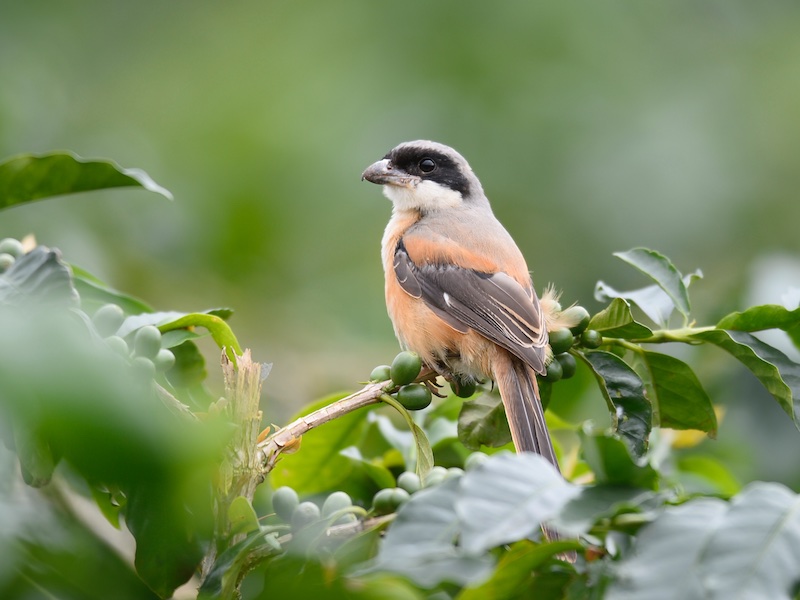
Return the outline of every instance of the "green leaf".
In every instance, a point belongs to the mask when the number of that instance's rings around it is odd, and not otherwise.
[[[265,561],[273,554],[278,554],[280,547],[275,548],[278,542],[268,543],[262,531],[254,531],[243,540],[228,548],[218,556],[213,566],[203,581],[198,594],[198,600],[208,600],[222,598],[236,598],[236,586],[243,571],[246,567],[252,556],[257,550],[261,562]]]
[[[367,420],[370,425],[361,443],[361,447],[372,456],[381,456],[385,458],[387,450],[392,449],[397,450],[402,459],[402,464],[407,471],[413,467],[415,460],[415,443],[413,435],[410,431],[398,428],[388,416],[375,411],[371,411],[367,416]]]
[[[167,381],[175,388],[180,400],[194,405],[203,409],[207,409],[210,403],[218,400],[205,389],[203,383],[208,375],[205,363],[205,359],[196,344],[191,341],[186,341],[176,346],[169,346],[176,360],[174,366],[166,372]]]
[[[225,348],[230,358],[235,361],[232,351],[241,356],[242,350],[237,339],[229,325],[221,317],[207,312],[199,313],[183,313],[171,311],[167,312],[145,313],[127,317],[117,333],[120,337],[125,337],[135,330],[147,325],[154,325],[163,333],[175,330],[186,329],[192,329],[196,327],[202,327],[208,330],[214,340],[220,348]]]
[[[33,487],[41,487],[49,483],[58,461],[48,441],[40,432],[34,431],[24,424],[18,422],[14,427],[14,445],[20,464],[21,470],[25,483]]]
[[[39,246],[17,259],[9,269],[0,275],[0,305],[28,307],[32,305],[69,306],[76,304],[79,296],[73,286],[70,268],[62,261],[59,251]]]
[[[652,279],[670,298],[679,312],[687,319],[690,311],[690,304],[687,289],[680,273],[668,258],[658,252],[644,248],[637,248],[624,252],[616,252],[614,256],[633,266]]]
[[[192,528],[192,521],[187,509],[179,505],[179,497],[172,496],[174,490],[139,486],[127,493],[128,500],[125,510],[125,522],[136,540],[135,567],[142,579],[162,598],[169,598],[177,587],[189,580],[203,558],[204,546]]]
[[[394,398],[385,393],[382,397],[382,401],[390,405],[398,411],[404,418],[414,438],[416,451],[415,472],[423,482],[433,467],[434,463],[434,459],[432,449],[429,441],[423,430],[416,424],[408,411]]]
[[[522,600],[543,597],[533,593],[534,581],[540,578],[538,574],[532,577],[532,572],[552,558],[553,555],[574,550],[575,543],[571,541],[560,541],[543,544],[537,544],[527,541],[522,541],[512,545],[507,552],[503,554],[492,576],[485,582],[478,586],[465,588],[457,597],[458,600],[483,600],[487,599]]]
[[[362,573],[391,572],[407,577],[422,587],[431,588],[442,582],[450,582],[463,585],[479,581],[490,574],[493,562],[490,556],[485,554],[477,556],[468,555],[454,543],[459,527],[459,520],[454,508],[455,503],[460,495],[458,479],[449,479],[438,485],[421,490],[412,495],[409,501],[400,508],[394,521],[386,534],[377,556],[364,567]]]
[[[243,496],[237,496],[230,504],[228,508],[227,515],[231,528],[231,535],[235,534],[250,533],[254,531],[260,531],[260,527],[257,515],[252,505],[248,499]]]
[[[112,493],[104,489],[100,489],[95,485],[90,485],[90,491],[95,503],[100,511],[109,523],[117,529],[120,529],[120,513],[121,507],[113,501],[113,497]]]
[[[800,420],[797,415],[800,410],[800,366],[774,347],[768,345],[746,332],[713,329],[690,334],[691,338],[711,343],[727,351],[743,364],[756,376],[784,410],[793,420],[796,427],[800,428]]]
[[[376,489],[390,488],[395,487],[395,479],[391,472],[384,466],[364,458],[357,446],[351,446],[341,450],[339,454],[348,458],[351,462],[353,467],[359,470],[376,484]]]
[[[648,464],[636,459],[631,455],[630,446],[613,434],[605,432],[597,432],[584,428],[579,434],[581,441],[581,449],[584,457],[595,476],[596,481],[601,484],[609,484],[648,489],[655,489],[658,481],[658,473]]]
[[[375,526],[352,536],[346,539],[334,550],[333,557],[340,568],[347,569],[368,561],[377,555],[383,535],[383,527]]]
[[[644,385],[639,377],[622,359],[611,353],[602,351],[577,353],[590,367],[599,384],[601,392],[606,400],[615,422],[615,429],[629,445],[635,456],[640,457],[646,452],[652,421],[652,407],[646,395]]]
[[[358,581],[355,586],[339,574],[327,561],[323,563],[292,553],[288,553],[264,563],[263,590],[258,588],[255,595],[246,595],[250,598],[298,600],[314,599],[327,600],[368,600],[385,597],[376,593],[374,587],[370,590],[374,595],[362,594],[363,588]],[[213,600],[232,599],[238,597],[232,593],[228,594],[201,594],[198,600]],[[396,590],[397,586],[386,583],[381,579],[377,589]],[[387,593],[386,600],[397,600]]]
[[[700,454],[693,454],[686,456],[681,456],[677,459],[678,477],[688,494],[699,493],[721,495],[728,497],[732,496],[741,490],[741,484],[726,465],[721,461],[711,456]]]
[[[644,351],[641,356],[649,377],[648,388],[655,412],[654,421],[662,427],[676,429],[694,429],[715,434],[717,429],[717,420],[711,400],[692,370],[687,364],[671,356],[654,352]]]
[[[133,296],[115,290],[87,271],[71,263],[74,285],[80,296],[82,308],[91,314],[103,305],[111,303],[120,306],[126,314],[132,315],[147,312],[152,312],[152,308],[145,302]]]
[[[451,419],[440,417],[434,419],[430,419],[426,417],[423,428],[431,445],[434,450],[441,450],[459,441],[458,440],[457,424],[455,419]]]
[[[180,345],[187,341],[193,341],[205,337],[211,334],[199,334],[193,331],[184,329],[179,329],[177,330],[171,330],[163,333],[161,340],[161,347],[169,349]]]
[[[487,462],[474,470],[469,471],[460,479],[460,494],[455,506],[462,527],[461,546],[466,552],[478,555],[500,545],[538,536],[542,522],[552,519],[572,498],[579,494],[579,488],[566,481],[554,466],[542,457],[533,453],[511,454],[502,453],[492,456]]]
[[[69,152],[54,152],[42,155],[24,154],[10,158],[0,163],[0,209],[48,197],[118,187],[140,187],[160,194],[169,199],[173,199],[171,193],[157,184],[141,169],[126,169],[109,160],[85,159]]]
[[[618,297],[613,299],[608,307],[593,316],[587,328],[598,331],[605,336],[629,339],[645,338],[652,335],[652,331],[644,325],[635,321],[631,312],[630,304],[623,298]]]
[[[779,329],[787,331],[794,327],[800,325],[800,308],[790,311],[779,305],[762,305],[749,308],[742,312],[734,312],[722,318],[716,326],[719,329],[746,331],[750,332],[771,329]]]
[[[508,444],[511,440],[511,435],[501,398],[496,394],[484,393],[463,403],[458,420],[458,436],[461,442],[468,448],[472,450],[479,450],[482,444],[489,447],[499,447]]]
[[[274,489],[285,485],[293,488],[301,495],[311,495],[340,490],[348,492],[353,497],[362,497],[361,484],[352,476],[354,467],[351,459],[340,453],[346,448],[358,444],[367,425],[367,417],[372,407],[367,408],[345,414],[303,435],[299,451],[293,454],[284,454],[269,476]],[[295,420],[344,397],[347,394],[338,394],[321,399],[307,407],[291,420]]]
[[[791,600],[795,595],[800,576],[797,566],[800,562],[800,498],[782,485],[773,483],[755,483],[748,486],[729,503],[709,498],[694,500],[680,506],[668,507],[660,517],[640,531],[634,552],[623,558],[616,567],[616,580],[609,589],[606,597],[610,600],[693,598],[735,599],[754,598],[776,600]]]
[[[641,530],[636,540],[636,551],[623,558],[615,568],[616,579],[607,591],[606,600],[638,600],[645,598],[656,600],[666,600],[707,597],[703,591],[701,582],[695,571],[698,565],[698,558],[708,540],[724,517],[727,507],[725,502],[712,498],[702,498],[679,506],[667,507],[662,515]]]
[[[613,485],[601,484],[600,485],[582,486],[576,496],[567,503],[553,521],[557,529],[576,536],[587,534],[596,523],[602,519],[610,519],[618,515],[626,513],[651,514],[655,519],[656,512],[663,504],[664,498],[650,490],[618,484]],[[629,463],[624,461],[627,469]]]
[[[86,327],[71,311],[29,306],[22,308],[0,307],[0,330],[10,343],[0,344],[0,396],[3,400],[3,412],[42,435],[70,467],[70,471],[88,482],[102,482],[126,495],[125,521],[137,542],[137,569],[143,579],[162,596],[169,596],[174,588],[191,577],[212,531],[211,496],[208,475],[217,466],[223,447],[223,428],[213,423],[187,420],[170,411],[155,390],[152,380],[143,380],[120,355],[88,334]]]
[[[787,331],[787,334],[796,348],[800,349],[800,325],[789,328]]]

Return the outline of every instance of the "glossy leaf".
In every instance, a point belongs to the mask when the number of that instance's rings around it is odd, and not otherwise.
[[[640,457],[646,452],[652,421],[652,407],[646,395],[644,384],[636,373],[622,359],[611,353],[602,351],[593,351],[579,354],[590,367],[598,382],[602,393],[608,404],[615,423],[615,429],[628,444],[635,456]]]
[[[456,510],[462,526],[461,545],[468,553],[479,554],[501,545],[540,535],[541,524],[557,515],[564,505],[579,494],[579,488],[566,481],[554,466],[542,457],[534,453],[511,454],[504,453],[496,455],[479,467],[470,471],[461,478],[459,498],[456,502]]]
[[[395,486],[395,479],[391,472],[384,466],[364,458],[357,446],[351,446],[341,450],[339,454],[348,458],[355,469],[360,470],[370,479],[375,483],[376,489],[390,488]]]
[[[201,327],[206,329],[220,348],[226,348],[229,356],[234,361],[231,351],[241,356],[242,350],[234,333],[224,319],[210,312],[198,313],[163,312],[147,313],[127,317],[116,335],[123,337],[146,325],[154,325],[163,333],[175,330],[190,329]]]
[[[229,504],[227,517],[231,527],[231,534],[251,533],[260,529],[257,515],[250,501],[243,496],[238,496]]]
[[[346,491],[356,498],[362,495],[361,484],[352,476],[354,468],[351,459],[341,454],[342,449],[358,444],[366,426],[369,407],[345,414],[306,433],[302,438],[299,452],[283,456],[270,475],[272,484],[275,489],[285,485],[293,488],[301,495],[309,495],[340,490]],[[301,417],[342,398],[346,394],[339,394],[324,398],[307,407],[291,420]]]
[[[221,554],[217,558],[201,585],[198,595],[198,600],[206,600],[235,597],[236,585],[242,572],[254,551],[258,550],[263,562],[270,554],[270,549],[277,555],[280,548],[274,548],[277,542],[269,544],[260,530],[251,533],[243,540],[234,545],[229,547]]]
[[[735,312],[728,315],[719,321],[716,328],[741,331],[759,331],[769,329],[781,329],[785,331],[800,325],[800,308],[791,311],[780,305],[762,305],[749,308],[742,312]]]
[[[464,402],[458,420],[458,435],[461,442],[468,448],[474,450],[479,450],[482,445],[490,447],[498,447],[503,446],[511,442],[511,434],[501,398],[496,394],[484,393],[470,400]]]
[[[629,513],[648,514],[655,518],[656,512],[664,504],[664,498],[651,490],[624,484],[602,484],[580,487],[578,494],[567,503],[555,518],[553,522],[558,529],[576,536],[588,534],[592,528],[600,519],[610,519],[620,514]],[[631,479],[647,482],[647,478],[634,477]],[[627,461],[623,461],[626,469],[630,468]]]
[[[0,305],[28,307],[32,305],[69,306],[77,303],[78,295],[73,285],[71,272],[69,268],[62,260],[59,252],[43,246],[39,246],[17,259],[9,269],[0,275]]]
[[[623,298],[617,297],[612,300],[609,306],[592,317],[587,329],[595,330],[606,336],[628,339],[646,338],[652,335],[652,331],[644,325],[635,321],[631,312],[630,304]]]
[[[597,282],[594,297],[599,301],[604,302],[616,298],[626,299],[636,305],[655,323],[662,327],[666,325],[675,308],[675,304],[671,297],[657,284],[634,290],[624,291],[619,291],[602,281]],[[687,290],[693,280],[702,278],[702,273],[698,270],[693,273],[684,276],[682,281]]]
[[[172,200],[171,193],[157,184],[143,170],[123,168],[111,161],[99,159],[85,159],[69,152],[54,152],[40,155],[26,154],[15,156],[0,162],[0,209],[19,204],[54,196],[111,188],[126,187],[139,187],[159,194]]]
[[[732,496],[741,490],[741,484],[726,465],[716,457],[700,454],[691,454],[684,456],[680,456],[676,462],[678,469],[677,476],[688,493],[696,493],[717,494],[725,496]]]
[[[690,304],[687,290],[680,273],[667,257],[655,251],[644,248],[637,248],[624,252],[613,253],[616,257],[636,268],[649,277],[670,297],[678,311],[687,318],[690,311]]]
[[[658,417],[658,426],[675,429],[694,429],[715,434],[717,427],[717,420],[711,400],[688,364],[668,355],[654,352],[644,351],[641,355],[647,374],[648,391]]]
[[[727,509],[726,502],[713,498],[703,498],[681,505],[667,508],[659,518],[641,530],[636,540],[636,551],[620,562],[615,569],[616,580],[607,591],[606,600],[637,600],[644,598],[655,600],[675,600],[689,598],[705,598],[696,569],[699,557],[708,539],[719,526]]]
[[[661,516],[641,530],[636,543],[636,551],[624,558],[615,569],[616,579],[606,594],[609,600],[697,598],[723,599],[738,598],[768,598],[772,600],[790,600],[795,597],[796,587],[800,580],[800,501],[797,495],[780,484],[768,483],[753,483],[727,503],[713,498],[696,499],[679,506],[667,507]]]
[[[596,432],[585,429],[579,433],[581,440],[581,447],[583,455],[595,476],[596,481],[601,484],[609,484],[648,489],[655,489],[658,479],[658,473],[648,464],[636,459],[631,454],[629,445],[614,435],[606,432]]]
[[[556,554],[570,551],[574,549],[575,543],[571,541],[560,541],[542,544],[535,544],[528,541],[521,541],[511,546],[508,552],[504,553],[490,579],[478,586],[466,588],[457,596],[458,600],[485,600],[489,598],[508,600],[526,600],[532,598],[540,599],[546,597],[534,589],[535,584],[546,575],[535,574],[532,578],[532,572],[544,564]],[[554,598],[563,598],[563,592]]]
[[[168,381],[174,388],[180,400],[206,410],[210,403],[218,400],[205,389],[204,382],[208,374],[204,357],[194,342],[188,340],[176,346],[169,346],[176,360],[175,365],[165,373]]]
[[[35,487],[41,487],[50,482],[58,460],[47,439],[40,432],[32,431],[26,424],[17,424],[14,428],[14,446],[18,457],[23,478],[26,484]]]
[[[136,539],[135,566],[142,579],[163,598],[169,598],[177,587],[188,581],[202,560],[204,549],[202,541],[193,530],[190,515],[187,510],[177,504],[178,499],[172,496],[173,490],[168,486],[159,489],[154,486],[138,486],[128,492],[125,514],[126,524]]]
[[[82,309],[91,314],[102,305],[111,303],[120,306],[126,314],[133,315],[145,312],[152,312],[152,308],[145,302],[131,295],[120,292],[110,287],[101,280],[82,268],[71,263],[74,285],[80,296]]]
[[[690,336],[694,339],[709,342],[727,351],[743,364],[756,376],[784,410],[793,420],[796,427],[800,428],[798,413],[800,409],[800,367],[779,350],[763,342],[746,332],[715,329],[697,332]]]
[[[415,444],[415,472],[423,482],[434,465],[434,459],[432,449],[429,441],[424,431],[416,424],[408,411],[394,398],[385,394],[382,399],[382,401],[392,406],[401,414],[406,422],[413,436]]]
[[[492,569],[493,561],[489,555],[472,556],[467,554],[454,543],[459,530],[459,519],[454,506],[460,494],[457,479],[449,479],[438,485],[416,492],[399,510],[395,520],[387,532],[377,556],[367,564],[362,572],[391,572],[407,577],[422,587],[431,588],[443,582],[450,582],[463,585],[479,581],[488,576]]]

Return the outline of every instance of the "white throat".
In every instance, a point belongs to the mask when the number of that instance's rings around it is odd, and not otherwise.
[[[430,211],[454,207],[460,204],[463,199],[461,193],[429,180],[425,180],[410,186],[383,185],[383,194],[392,201],[396,210],[415,210]]]

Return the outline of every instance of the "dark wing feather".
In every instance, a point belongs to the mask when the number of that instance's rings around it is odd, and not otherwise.
[[[542,323],[541,313],[538,300],[534,294],[530,295],[517,281],[503,273],[490,274],[450,265],[416,265],[410,258],[401,240],[396,250],[394,263],[395,273],[402,288],[412,296],[420,298],[439,316],[458,331],[465,332],[470,328],[496,343],[518,357],[539,373],[543,373],[547,335]]]

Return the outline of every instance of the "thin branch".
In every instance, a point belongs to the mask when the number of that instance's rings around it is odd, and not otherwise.
[[[348,413],[381,401],[381,396],[392,391],[395,386],[391,380],[369,383],[357,392],[332,403],[296,420],[292,423],[282,428],[258,444],[258,449],[261,453],[263,477],[274,468],[282,453],[296,450],[301,436],[312,429]],[[439,374],[425,367],[416,380],[418,382],[425,382],[434,380]]]
[[[283,451],[295,449],[301,436],[312,429],[353,411],[379,402],[387,386],[391,385],[391,381],[369,383],[359,391],[332,403],[296,420],[292,423],[282,428],[258,444],[258,449],[261,453],[263,472],[264,476],[273,469]]]

